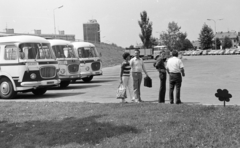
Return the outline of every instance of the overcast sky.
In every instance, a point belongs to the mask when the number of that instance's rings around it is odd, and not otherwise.
[[[66,34],[75,34],[77,39],[83,39],[83,23],[87,22],[91,19],[96,19],[100,26],[102,42],[113,43],[123,47],[128,47],[137,43],[141,43],[139,36],[140,28],[137,21],[140,20],[140,13],[145,10],[148,15],[150,20],[153,24],[153,30],[152,35],[155,37],[159,37],[160,32],[167,30],[168,23],[173,21],[177,22],[181,29],[182,32],[187,32],[190,41],[197,40],[201,29],[204,23],[210,26],[214,30],[214,21],[207,21],[207,19],[215,19],[217,31],[240,31],[240,0],[0,0],[0,32],[3,32],[5,28],[13,28],[16,33],[33,33],[33,29],[40,29],[43,34],[54,34],[54,24],[53,9],[63,5],[63,7],[55,10],[56,30],[64,30]],[[219,22],[218,19],[224,19]]]

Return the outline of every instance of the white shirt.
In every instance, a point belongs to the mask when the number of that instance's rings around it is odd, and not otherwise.
[[[172,57],[167,60],[167,65],[166,66],[170,73],[181,73],[181,70],[179,69],[184,68],[184,66],[182,62],[179,58],[175,57]]]
[[[142,72],[144,67],[143,60],[140,58],[138,59],[135,57],[131,59],[130,62],[129,62],[132,69],[131,68],[132,72]]]

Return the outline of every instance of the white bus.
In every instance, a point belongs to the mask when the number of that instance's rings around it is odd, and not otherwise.
[[[17,92],[23,92],[32,91],[33,94],[38,95],[42,95],[46,92],[48,87],[57,86],[59,85],[60,81],[57,74],[58,64],[55,60],[55,56],[50,46],[50,43],[45,39],[40,37],[32,36],[10,36],[6,37],[0,37],[0,97],[4,99],[14,98],[17,94]]]
[[[76,53],[80,60],[81,78],[84,82],[90,82],[93,78],[95,76],[102,75],[102,62],[96,48],[95,49],[95,45],[87,42],[72,42],[72,45],[73,43],[75,53]]]
[[[80,73],[79,66],[80,62],[74,51],[73,46],[71,43],[71,42],[63,40],[57,39],[50,39],[47,41],[49,41],[55,54],[56,58],[57,62],[58,60],[59,67],[60,69],[58,73],[59,77],[61,80],[60,87],[65,88],[63,87],[67,87],[70,83],[70,81],[73,81],[77,79],[80,79]]]
[[[166,50],[168,48],[166,46],[162,45],[161,46],[157,45],[159,46],[154,46],[153,48],[154,52],[153,50],[154,54],[153,58],[155,59],[155,60],[159,57],[160,53],[162,50]]]

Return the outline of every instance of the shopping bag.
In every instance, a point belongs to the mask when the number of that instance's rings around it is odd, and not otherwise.
[[[148,76],[147,75],[144,79],[144,86],[148,87],[152,87],[152,81],[150,77]]]
[[[116,95],[117,99],[123,99],[127,98],[126,89],[123,85],[121,82],[117,89],[117,94]]]

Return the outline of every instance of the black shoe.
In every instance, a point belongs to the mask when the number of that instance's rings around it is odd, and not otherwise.
[[[176,104],[183,104],[181,101],[180,102],[176,102]]]
[[[157,103],[164,103],[166,102],[160,101]]]
[[[170,104],[175,104],[172,102],[170,102]]]

